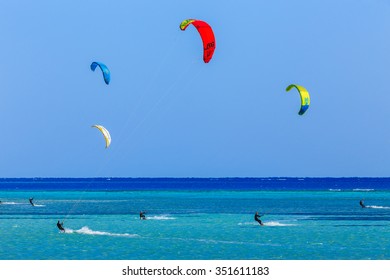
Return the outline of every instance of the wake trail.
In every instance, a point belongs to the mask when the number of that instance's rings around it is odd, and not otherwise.
[[[0,205],[2,204],[5,205],[22,205],[27,203],[10,202],[1,202]]]
[[[365,208],[380,209],[390,209],[390,207],[386,206],[380,206],[372,205],[368,205],[366,206],[365,207]]]
[[[148,220],[175,220],[176,218],[164,215],[158,215],[156,216],[152,216],[145,218]]]
[[[265,226],[278,227],[284,227],[297,226],[297,224],[282,223],[278,221],[271,221],[267,222],[263,222],[263,223]],[[238,223],[239,226],[261,226],[256,222],[245,222],[243,223]]]
[[[30,203],[18,202],[1,202],[0,205],[31,205]],[[40,204],[34,204],[33,207],[46,207],[46,205]]]
[[[281,223],[277,221],[272,221],[268,222],[264,222],[263,224],[266,226],[281,227],[298,226],[295,224],[287,224]]]
[[[65,228],[65,232],[63,233],[70,234],[75,234],[73,233],[79,234],[90,235],[109,236],[128,237],[130,238],[139,237],[139,235],[138,234],[120,233],[115,233],[100,231],[96,231],[92,230],[86,226],[85,226],[80,229],[76,230]]]

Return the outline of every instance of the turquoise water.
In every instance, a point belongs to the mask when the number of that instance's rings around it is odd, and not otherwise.
[[[0,236],[1,240],[0,259],[30,259],[45,260],[50,259],[103,260],[142,259],[154,260],[189,259],[269,259],[274,260],[307,259],[390,259],[390,192],[386,190],[351,188],[344,186],[334,189],[327,185],[321,190],[233,190],[196,190],[196,186],[182,190],[87,190],[42,190],[21,188],[0,190]],[[252,219],[255,211],[266,214],[262,219],[266,226],[260,226]],[[60,233],[56,227],[57,220],[64,221],[66,233]],[[139,220],[139,210],[146,210],[148,220]],[[361,198],[368,207],[363,209],[358,205]],[[28,197],[34,197],[35,207],[30,206]]]

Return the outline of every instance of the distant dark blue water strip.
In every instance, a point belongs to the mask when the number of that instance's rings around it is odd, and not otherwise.
[[[35,190],[58,191],[68,190],[77,191],[141,191],[145,190],[152,191],[154,190],[159,191],[165,190],[178,191],[213,191],[217,190],[238,191],[327,191],[390,191],[390,178],[284,178],[279,178],[0,178],[0,190]]]

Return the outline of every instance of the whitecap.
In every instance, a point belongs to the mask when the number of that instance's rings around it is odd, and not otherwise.
[[[381,209],[390,209],[390,207],[384,206],[369,205],[367,205],[366,208]]]
[[[9,205],[15,205],[26,204],[24,203],[10,202],[1,202],[0,204]]]
[[[264,222],[262,223],[266,226],[271,226],[275,227],[280,226],[280,227],[285,226],[297,226],[294,224],[283,223],[276,221],[270,221],[268,222]],[[257,226],[259,225],[258,222],[245,222],[241,223],[238,223],[239,226],[246,226],[248,225],[255,226],[253,225]]]
[[[92,230],[86,226],[85,226],[78,230],[76,230],[65,228],[65,233],[75,233],[89,235],[99,235],[112,236],[131,237],[137,237],[140,235],[135,234],[131,234],[125,233],[123,234],[106,232],[102,231],[96,231]]]
[[[176,218],[164,215],[159,215],[157,216],[151,216],[146,218],[146,219],[151,220],[172,220],[176,219]]]
[[[294,224],[287,224],[281,223],[277,221],[271,221],[269,222],[264,222],[263,224],[266,226],[280,227],[291,226],[297,226]]]

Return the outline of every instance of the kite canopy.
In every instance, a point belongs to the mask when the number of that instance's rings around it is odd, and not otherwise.
[[[105,139],[106,143],[106,148],[108,148],[110,146],[111,142],[111,138],[110,134],[106,128],[100,125],[93,125],[92,127],[99,129],[100,131],[103,135]]]
[[[195,26],[199,33],[203,42],[203,48],[204,50],[203,55],[203,59],[205,63],[207,63],[211,60],[216,47],[215,39],[213,31],[211,27],[205,22],[200,20],[192,19],[185,19],[180,25],[180,29],[183,31],[187,28],[189,24],[191,24]]]
[[[304,87],[299,85],[291,84],[286,89],[286,91],[290,91],[292,88],[296,88],[298,91],[300,95],[301,99],[301,106],[300,110],[298,114],[301,115],[303,115],[309,107],[310,103],[310,96],[308,92]]]
[[[92,62],[92,64],[90,66],[91,70],[94,71],[98,65],[101,70],[102,71],[104,80],[107,85],[110,83],[110,72],[108,68],[105,64],[98,62]]]

